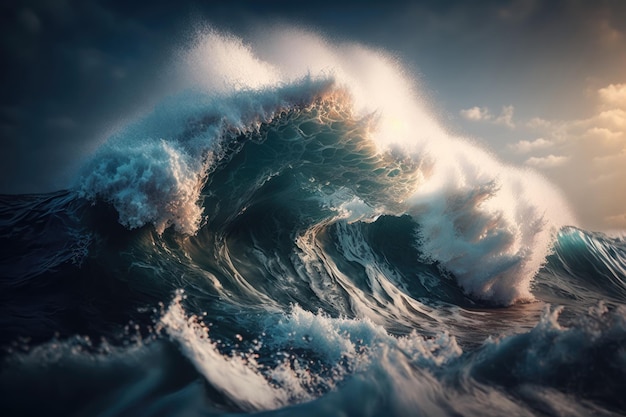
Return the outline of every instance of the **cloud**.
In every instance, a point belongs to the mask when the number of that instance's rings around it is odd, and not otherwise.
[[[626,84],[610,84],[609,86],[599,89],[598,92],[599,97],[603,104],[608,106],[626,109]]]
[[[487,107],[483,107],[475,106],[468,109],[462,109],[459,114],[465,119],[473,122],[486,121],[511,128],[516,127],[512,120],[514,111],[514,107],[510,105],[508,106],[503,106],[501,113],[496,118]]]
[[[561,166],[565,164],[571,158],[566,156],[557,156],[552,154],[544,157],[531,157],[527,159],[525,163],[532,166],[540,168],[553,168]]]
[[[539,138],[533,141],[524,140],[520,141],[515,144],[509,146],[516,152],[519,153],[528,153],[539,150],[542,150],[553,146],[552,142],[543,138]]]
[[[599,140],[606,141],[612,141],[620,139],[623,135],[623,132],[617,132],[612,130],[605,127],[600,127],[594,126],[586,131],[586,135],[590,138],[595,138]]]
[[[626,84],[611,84],[596,90],[598,105],[586,118],[567,120],[550,120],[538,118],[530,119],[523,127],[541,136],[533,141],[522,140],[509,147],[517,153],[527,155],[525,164],[540,169],[564,190],[578,210],[584,227],[596,229],[610,229],[621,228],[626,230],[626,194],[622,192],[626,183]]]
[[[513,117],[514,107],[511,105],[507,106],[504,106],[501,113],[494,121],[495,124],[498,124],[506,126],[510,128],[514,128],[515,126],[512,120]]]
[[[621,109],[611,109],[599,113],[591,122],[594,123],[606,126],[606,127],[624,131],[626,130],[626,111]]]
[[[461,116],[467,120],[474,121],[478,121],[491,120],[493,117],[489,111],[486,107],[480,107],[476,106],[471,108],[462,110],[460,112]]]
[[[526,124],[526,126],[532,129],[544,129],[549,128],[553,125],[551,121],[538,117],[534,117],[529,120]]]

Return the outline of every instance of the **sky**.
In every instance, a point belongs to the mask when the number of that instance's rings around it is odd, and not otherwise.
[[[198,27],[207,24],[245,38],[280,24],[300,26],[338,42],[356,42],[394,55],[413,74],[438,121],[454,135],[469,137],[508,163],[538,171],[561,189],[579,218],[580,225],[591,230],[626,230],[626,2],[618,0],[550,0],[465,1],[457,0],[407,1],[326,1],[311,2],[277,1],[161,1],[139,2],[92,0],[4,0],[0,5],[0,57],[3,63],[0,73],[0,193],[46,192],[68,187],[78,168],[116,126],[126,123],[167,92],[167,82],[177,50],[190,41]]]

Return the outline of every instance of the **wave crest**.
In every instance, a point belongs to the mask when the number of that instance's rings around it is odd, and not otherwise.
[[[131,229],[153,224],[159,234],[172,225],[180,233],[191,235],[196,233],[202,221],[202,208],[199,204],[201,190],[215,163],[221,159],[238,135],[258,132],[260,125],[269,122],[278,115],[311,104],[329,91],[333,84],[332,80],[305,78],[293,84],[280,88],[256,91],[241,91],[228,96],[188,91],[166,100],[150,114],[110,138],[84,167],[77,185],[81,197],[91,200],[101,199],[113,205],[118,210],[120,223]]]

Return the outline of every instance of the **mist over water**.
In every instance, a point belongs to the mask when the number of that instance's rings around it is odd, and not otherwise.
[[[539,174],[504,164],[469,140],[448,134],[431,113],[414,80],[394,57],[356,44],[336,44],[300,29],[280,29],[250,41],[206,28],[177,55],[175,84],[180,91],[162,100],[155,109],[115,132],[87,161],[70,190],[41,195],[1,197],[0,238],[10,250],[1,260],[2,280],[3,369],[0,374],[1,406],[12,415],[69,414],[146,415],[227,415],[265,411],[269,415],[621,415],[626,406],[614,388],[626,377],[625,346],[626,245],[624,240],[579,229],[565,199]],[[66,389],[50,389],[53,380]]]

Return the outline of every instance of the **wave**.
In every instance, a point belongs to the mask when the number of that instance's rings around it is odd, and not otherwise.
[[[544,403],[547,413],[555,410],[548,405],[553,397],[562,397],[563,393],[597,399],[611,404],[616,409],[624,409],[626,402],[613,395],[612,387],[624,378],[625,360],[620,348],[623,344],[626,336],[626,315],[623,306],[609,309],[603,302],[590,309],[587,314],[575,320],[568,326],[563,326],[558,320],[563,311],[562,307],[551,308],[546,307],[539,322],[530,332],[488,341],[482,350],[474,356],[469,374],[474,378],[509,387],[515,387],[520,395]],[[581,412],[573,406],[571,412]],[[551,387],[546,392],[545,386]],[[599,385],[598,378],[603,382]]]
[[[553,294],[553,302],[569,304],[570,300],[575,299],[578,303],[593,304],[600,299],[622,304],[626,298],[626,247],[623,237],[612,237],[602,233],[589,232],[573,227],[567,227],[560,231],[554,245],[553,253],[548,256],[548,260],[543,271],[538,280],[538,290]]]
[[[211,62],[204,89],[182,93],[161,103],[151,114],[113,136],[86,165],[76,187],[83,198],[107,201],[118,210],[120,223],[134,229],[151,223],[159,234],[172,225],[177,232],[193,236],[209,220],[202,202],[205,194],[212,193],[211,177],[216,170],[228,169],[228,160],[251,142],[262,144],[260,152],[275,152],[283,167],[266,158],[265,176],[245,192],[257,194],[264,184],[295,166],[310,184],[298,184],[319,199],[319,205],[335,212],[318,223],[372,221],[382,214],[398,215],[409,214],[420,226],[415,238],[426,260],[436,262],[455,277],[461,287],[475,299],[507,304],[532,300],[530,282],[544,262],[559,226],[575,222],[560,194],[536,174],[504,165],[466,140],[449,136],[430,116],[396,61],[360,46],[335,47],[308,33],[279,34],[272,44],[305,51],[296,68],[286,55],[259,51],[276,59],[264,62],[251,47],[229,36],[209,31],[186,55],[196,82],[206,65]],[[263,150],[277,133],[285,148]],[[234,48],[233,57],[212,56],[225,48]],[[233,73],[233,68],[245,64],[246,70]],[[318,74],[311,72],[320,66],[327,69]],[[229,207],[234,214],[245,207]]]
[[[234,345],[222,346],[210,338],[210,331],[199,317],[188,317],[181,303],[182,298],[179,293],[161,319],[159,328],[168,333],[179,345],[211,385],[239,407],[248,412],[282,407],[299,402],[311,400],[337,387],[351,374],[365,371],[371,364],[370,355],[378,355],[390,347],[401,350],[415,362],[433,366],[439,366],[459,356],[461,351],[453,337],[443,332],[435,339],[426,339],[414,333],[408,336],[397,338],[387,333],[385,329],[367,320],[336,319],[320,314],[314,314],[297,307],[277,321],[272,316],[266,319],[264,334],[253,341],[244,341],[242,335],[236,335]],[[259,363],[260,352],[268,349],[273,353],[275,363],[267,362]],[[243,352],[230,356],[223,351],[230,349]]]

